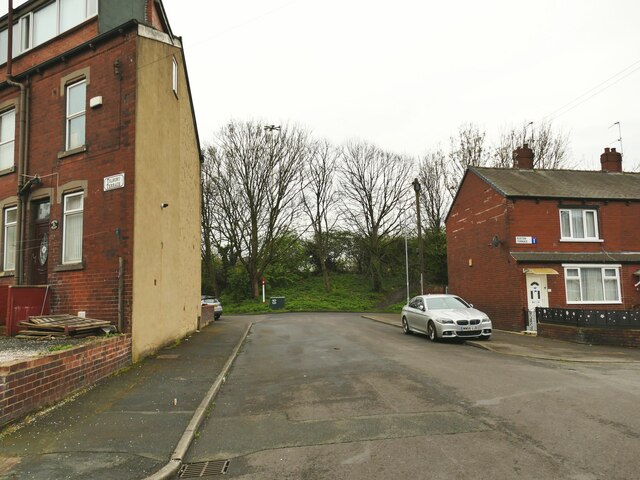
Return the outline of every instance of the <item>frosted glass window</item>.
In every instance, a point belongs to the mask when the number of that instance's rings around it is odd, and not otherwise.
[[[64,216],[63,253],[62,264],[73,263],[78,263],[82,261],[82,242],[83,220],[83,193],[75,193],[64,196]]]
[[[56,36],[57,32],[57,7],[55,2],[33,13],[34,15],[33,38],[34,46],[39,45]]]
[[[79,24],[86,19],[86,4],[87,0],[60,0],[60,33],[74,26]]]

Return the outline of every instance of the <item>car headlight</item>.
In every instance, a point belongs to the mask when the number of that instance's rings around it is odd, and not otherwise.
[[[487,316],[486,318],[482,318],[481,321],[483,323],[490,323],[490,320]]]
[[[436,321],[442,324],[454,324],[454,321],[449,319],[436,319]]]

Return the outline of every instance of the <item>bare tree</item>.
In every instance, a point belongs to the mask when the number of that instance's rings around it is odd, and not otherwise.
[[[210,179],[214,178],[212,170],[214,162],[206,161],[201,164],[201,234],[202,238],[201,247],[201,258],[203,266],[202,270],[203,284],[208,289],[209,287],[213,289],[213,295],[219,296],[219,292],[214,269],[214,245],[217,243],[215,238],[216,230],[215,200],[216,194],[214,185]],[[206,156],[205,151],[202,156]]]
[[[341,189],[343,196],[343,214],[346,222],[355,229],[365,243],[365,247],[369,262],[369,266],[374,291],[382,291],[382,260],[385,249],[389,242],[401,229],[401,218],[409,204],[412,191],[410,183],[412,162],[406,157],[386,152],[375,146],[364,142],[350,142],[343,148],[342,157],[343,163],[341,169],[342,176]]]
[[[325,291],[330,292],[331,288],[328,271],[327,261],[329,256],[331,236],[338,219],[335,209],[338,197],[334,187],[334,176],[339,152],[327,141],[312,142],[305,177],[306,184],[302,191],[302,206],[310,221],[313,232],[313,252],[318,259],[323,279]]]
[[[450,138],[449,165],[446,171],[447,179],[446,184],[450,194],[453,197],[464,174],[468,166],[485,166],[489,160],[489,151],[485,144],[486,132],[482,130],[477,126],[471,123],[464,124],[459,127],[458,136]]]
[[[212,204],[216,215],[216,225],[220,233],[220,242],[231,248],[248,274],[254,299],[259,296],[259,283],[266,267],[282,254],[281,239],[294,230],[294,220],[300,189],[300,175],[308,153],[308,134],[299,128],[283,126],[280,131],[268,131],[258,122],[233,122],[219,132],[216,144],[207,148],[204,162],[211,162],[211,167],[207,169],[207,178],[215,192]]]
[[[521,126],[508,129],[501,133],[491,161],[492,166],[509,168],[513,166],[512,152],[518,147],[526,143],[534,151],[534,167],[540,169],[549,169],[570,168],[569,156],[569,136],[561,131],[555,131],[550,122],[535,124],[523,122]]]
[[[447,187],[446,157],[444,152],[440,149],[429,152],[423,157],[420,163],[418,177],[422,187],[420,194],[420,199],[423,206],[427,221],[428,228],[432,230],[438,230],[442,229],[444,216],[452,198]]]

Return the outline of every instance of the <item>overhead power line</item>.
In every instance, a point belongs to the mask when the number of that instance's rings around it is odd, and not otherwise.
[[[542,118],[542,121],[553,120],[565,114],[599,94],[623,80],[640,69],[640,60],[637,60],[610,77],[588,90],[571,101]]]

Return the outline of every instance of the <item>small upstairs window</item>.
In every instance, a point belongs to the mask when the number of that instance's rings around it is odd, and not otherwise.
[[[178,94],[178,65],[176,60],[174,56],[172,59],[172,87],[173,91],[177,96]]]
[[[560,209],[560,220],[561,240],[572,241],[599,241],[598,222],[597,210],[593,209],[588,209],[573,208],[569,209]]]

